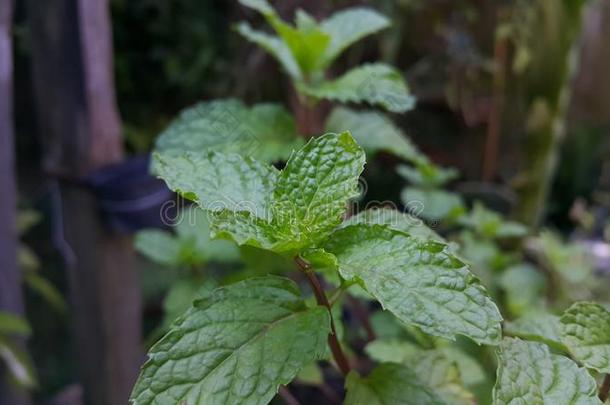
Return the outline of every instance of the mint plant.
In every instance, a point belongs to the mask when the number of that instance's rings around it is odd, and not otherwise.
[[[462,334],[479,343],[496,344],[501,340],[500,313],[466,265],[451,253],[443,243],[415,237],[387,225],[364,223],[340,226],[348,201],[357,196],[357,181],[365,162],[364,153],[348,132],[340,134],[328,134],[311,140],[291,157],[282,171],[239,155],[216,152],[188,153],[182,156],[157,156],[155,169],[172,189],[193,200],[209,213],[212,235],[291,257],[310,282],[318,305],[307,306],[294,282],[284,278],[268,276],[247,280],[213,291],[209,296],[197,301],[172,327],[169,333],[152,348],[132,397],[133,403],[266,403],[274,396],[279,385],[289,383],[304,366],[324,356],[326,337],[335,362],[344,374],[355,373],[337,339],[329,301],[309,260],[335,268],[346,285],[357,283],[403,322],[417,326],[429,334],[452,339]],[[261,359],[265,359],[263,375],[258,372]],[[198,175],[213,172],[221,174],[217,177]]]
[[[328,372],[345,377],[345,404],[495,404],[599,404],[606,399],[610,383],[606,376],[597,393],[597,384],[607,372],[607,310],[595,303],[576,303],[560,317],[545,309],[547,302],[541,294],[547,282],[538,268],[525,260],[519,244],[529,230],[478,204],[469,211],[461,196],[443,188],[458,176],[455,170],[442,168],[431,162],[383,112],[336,106],[318,129],[313,112],[320,100],[371,105],[399,114],[413,108],[414,101],[401,74],[390,66],[378,62],[358,66],[331,79],[331,65],[354,42],[389,26],[389,20],[374,11],[363,7],[342,10],[319,22],[300,9],[292,25],[282,20],[266,0],[240,0],[241,4],[260,13],[274,33],[259,31],[244,21],[235,27],[238,33],[260,46],[276,59],[290,79],[298,101],[291,112],[280,104],[264,103],[248,106],[235,99],[205,101],[183,111],[157,139],[152,169],[174,191],[197,205],[210,227],[185,234],[179,229],[175,236],[153,233],[139,238],[140,249],[171,266],[204,265],[217,250],[212,245],[219,241],[239,245],[242,258],[260,262],[248,272],[236,272],[236,282],[183,295],[194,303],[172,322],[166,322],[168,332],[153,346],[131,396],[133,404],[262,404],[270,402],[281,387],[296,380],[323,381],[318,363],[329,360]],[[407,207],[417,200],[423,209],[413,212],[425,221],[444,221],[434,230],[410,214],[386,207],[359,211],[352,202],[359,197],[358,181],[367,158],[381,151],[394,154],[405,162],[397,171],[409,184],[400,196]],[[353,297],[384,309],[358,319],[367,335],[364,345],[351,347],[341,315]],[[496,298],[509,320],[505,323],[492,297]],[[281,171],[270,163],[286,161]],[[484,288],[477,275],[491,288],[491,294]],[[497,378],[488,371],[497,365]],[[193,244],[191,235],[205,242]],[[292,262],[293,273],[283,267]],[[268,257],[281,258],[272,265]]]

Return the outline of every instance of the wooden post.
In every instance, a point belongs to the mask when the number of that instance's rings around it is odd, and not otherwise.
[[[17,259],[18,237],[16,226],[16,210],[17,192],[15,174],[13,117],[13,59],[11,25],[12,27],[12,0],[0,0],[0,194],[0,311],[9,311],[20,315],[24,314],[22,286],[22,279]],[[3,368],[0,363],[0,405],[23,405],[29,403],[28,394],[9,384],[3,372]]]
[[[33,75],[39,127],[45,154],[44,169],[62,179],[75,179],[103,166],[121,161],[123,153],[120,121],[116,105],[112,68],[112,43],[108,2],[103,0],[29,0],[28,15],[32,36]],[[66,261],[70,290],[76,352],[87,403],[97,405],[126,404],[141,361],[141,313],[140,292],[131,237],[117,234],[106,228],[100,217],[96,200],[89,190],[77,186],[68,180],[60,185],[66,241],[71,252]]]

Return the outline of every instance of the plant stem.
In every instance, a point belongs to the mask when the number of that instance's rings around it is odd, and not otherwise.
[[[314,271],[312,271],[310,263],[301,257],[297,255],[294,260],[298,268],[304,272],[312,288],[318,304],[326,307],[329,313],[330,319],[331,333],[328,337],[328,342],[334,359],[341,372],[346,376],[350,371],[349,363],[338,341],[330,304],[324,291]]]
[[[610,390],[610,374],[609,374],[605,376],[605,377],[599,391],[599,398],[603,404],[606,402],[609,396]]]

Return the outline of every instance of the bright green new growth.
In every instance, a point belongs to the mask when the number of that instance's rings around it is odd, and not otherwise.
[[[551,353],[548,347],[541,343],[522,341],[518,339],[505,338],[498,352],[499,365],[497,379],[493,394],[494,405],[524,404],[535,405],[600,405],[601,401],[597,398],[595,381],[585,369],[581,368],[569,358]]]
[[[580,302],[574,304],[564,312],[560,319],[561,339],[575,359],[583,364],[587,367],[602,373],[610,374],[610,312],[600,305],[594,303]]]
[[[296,13],[296,26],[292,26],[282,21],[270,4],[265,0],[239,0],[242,4],[260,12],[279,36],[275,36],[254,30],[246,23],[240,23],[237,27],[238,32],[262,47],[278,60],[289,75],[296,80],[300,79],[327,67],[348,47],[362,38],[389,26],[389,21],[383,16],[370,9],[364,8],[353,8],[335,13],[329,18],[319,23],[301,9]]]
[[[339,135],[329,134],[312,140],[300,150],[291,156],[284,169],[279,173],[274,168],[240,156],[211,152],[203,157],[192,153],[179,157],[157,155],[156,171],[166,180],[170,188],[195,201],[203,208],[213,213],[211,226],[214,236],[231,239],[241,245],[249,245],[288,254],[295,254],[325,238],[341,221],[348,201],[357,195],[357,182],[365,161],[364,153],[347,131]]]
[[[239,0],[242,4],[260,12],[278,36],[254,30],[248,23],[242,22],[235,27],[241,35],[260,46],[273,56],[295,83],[297,91],[316,100],[323,99],[359,103],[363,102],[382,107],[391,112],[404,112],[413,108],[415,102],[400,72],[390,66],[380,63],[364,65],[354,68],[335,80],[324,80],[324,70],[348,47],[355,42],[388,26],[389,22],[385,17],[367,8],[353,8],[337,12],[326,20],[318,22],[302,10],[297,10],[294,26],[282,21],[270,4],[264,0]]]
[[[133,391],[131,399],[135,405],[158,404],[215,404],[222,405],[230,403],[251,404],[265,404],[277,393],[279,385],[289,383],[302,368],[324,355],[329,327],[329,312],[323,307],[307,308],[296,285],[290,280],[281,277],[269,276],[246,280],[214,291],[208,297],[196,302],[190,310],[175,322],[169,333],[152,348]]]

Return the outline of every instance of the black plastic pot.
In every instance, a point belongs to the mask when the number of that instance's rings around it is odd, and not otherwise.
[[[130,233],[146,228],[166,228],[167,221],[163,218],[174,217],[176,207],[172,202],[174,194],[169,190],[163,181],[149,175],[150,155],[145,155],[130,158],[118,164],[107,166],[89,175],[86,182],[96,196],[101,210],[109,226],[118,231],[126,233]]]

